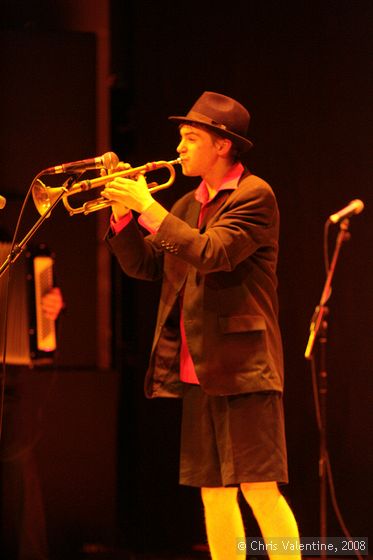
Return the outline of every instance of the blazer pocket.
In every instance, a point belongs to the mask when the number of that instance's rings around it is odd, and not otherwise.
[[[222,333],[235,333],[253,331],[266,331],[266,325],[265,320],[263,316],[255,315],[239,315],[235,316],[231,316],[219,317],[219,322]]]

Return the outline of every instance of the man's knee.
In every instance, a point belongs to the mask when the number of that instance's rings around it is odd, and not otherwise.
[[[281,495],[276,482],[259,482],[255,483],[242,483],[240,487],[245,499],[253,510],[260,509],[269,510],[267,509],[273,510],[276,506]]]
[[[204,507],[208,509],[211,508],[217,509],[218,508],[226,508],[237,505],[237,495],[238,489],[235,487],[202,487],[201,490],[201,495]]]

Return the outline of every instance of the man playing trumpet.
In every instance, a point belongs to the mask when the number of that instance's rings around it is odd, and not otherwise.
[[[125,273],[132,277],[149,280],[163,279],[158,315],[149,367],[145,380],[146,397],[183,397],[183,407],[180,461],[180,484],[200,487],[204,506],[208,541],[213,560],[232,560],[241,556],[244,526],[237,497],[239,489],[251,508],[266,542],[277,537],[299,538],[296,521],[277,485],[288,481],[282,393],[283,389],[283,358],[278,316],[276,265],[278,254],[279,214],[275,196],[270,186],[243,166],[239,156],[253,146],[247,135],[250,116],[247,110],[232,98],[213,92],[204,92],[186,116],[174,116],[169,119],[179,124],[180,140],[177,150],[185,177],[202,177],[199,186],[176,202],[170,212],[153,199],[142,174],[135,180],[119,176],[107,184],[102,195],[112,203],[111,227],[107,241]],[[143,236],[130,210],[139,212],[141,222],[149,231],[149,235]],[[268,548],[267,553],[272,559],[277,555]]]

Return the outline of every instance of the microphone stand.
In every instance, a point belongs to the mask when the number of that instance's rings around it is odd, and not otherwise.
[[[17,260],[24,250],[31,239],[44,222],[50,215],[61,199],[66,193],[73,184],[77,178],[71,176],[65,183],[60,192],[53,202],[50,207],[45,213],[41,215],[37,221],[31,228],[20,242],[14,246],[0,267],[0,278],[13,263]]]
[[[340,230],[337,237],[332,260],[329,268],[319,304],[316,307],[311,321],[309,338],[305,352],[305,358],[311,360],[313,356],[315,341],[319,339],[320,356],[318,392],[319,398],[319,430],[320,434],[319,449],[319,469],[320,491],[320,534],[322,543],[326,543],[327,531],[327,464],[328,456],[326,432],[326,424],[327,416],[326,412],[327,398],[327,384],[328,378],[326,364],[327,332],[328,327],[327,318],[329,309],[326,304],[331,294],[331,285],[340,251],[343,243],[350,239],[349,226],[349,219],[344,219],[340,225]],[[322,550],[320,555],[323,560],[327,557],[325,550]]]

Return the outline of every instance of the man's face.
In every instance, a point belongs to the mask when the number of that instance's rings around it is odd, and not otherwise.
[[[187,176],[198,176],[205,177],[213,168],[218,158],[216,140],[213,135],[201,128],[187,124],[180,127],[180,135],[181,139],[177,149],[182,159],[182,166],[183,174]]]

